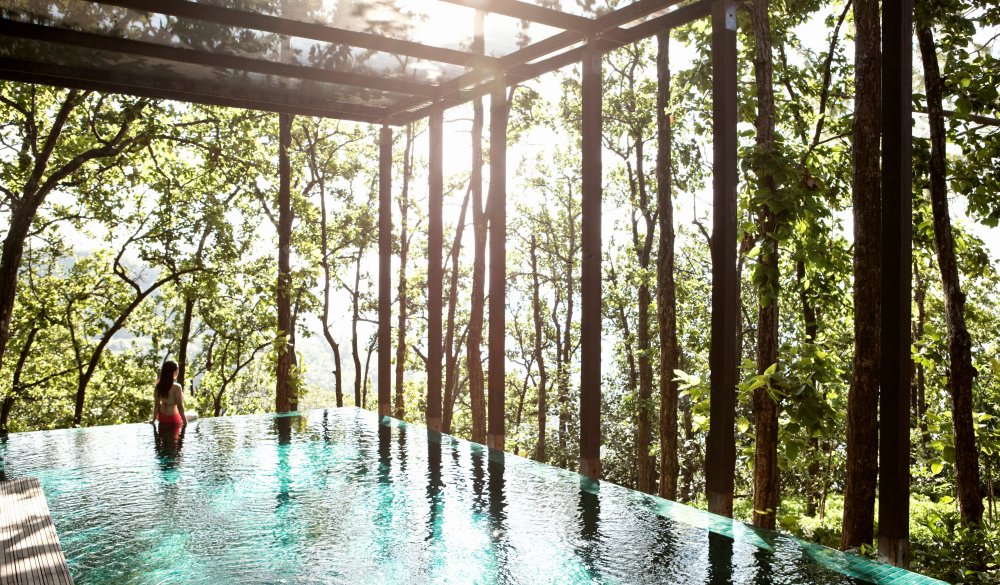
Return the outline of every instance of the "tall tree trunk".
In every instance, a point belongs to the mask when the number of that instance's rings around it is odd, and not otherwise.
[[[484,320],[485,288],[485,264],[487,229],[487,218],[483,205],[482,174],[483,161],[482,144],[484,117],[483,101],[480,97],[474,100],[474,113],[472,129],[472,170],[471,174],[474,242],[474,253],[473,276],[469,330],[467,341],[467,362],[472,413],[472,441],[485,445],[486,439],[486,410],[481,346]],[[483,27],[483,12],[477,11],[472,52],[481,54],[484,50]]]
[[[974,425],[972,386],[975,373],[971,355],[971,339],[965,321],[965,296],[961,289],[948,205],[946,177],[946,140],[943,111],[943,83],[938,66],[936,44],[929,24],[924,22],[917,25],[917,35],[923,63],[931,141],[930,176],[930,195],[933,218],[935,247],[942,281],[949,346],[949,363],[948,387],[951,394],[957,488],[962,522],[967,525],[980,525],[984,510],[980,489],[979,464]]]
[[[399,303],[395,376],[395,403],[394,416],[401,421],[405,416],[404,377],[407,355],[407,343],[406,339],[408,314],[408,289],[406,265],[408,260],[409,242],[408,224],[409,198],[408,190],[412,171],[412,157],[413,127],[410,123],[406,128],[406,139],[404,151],[404,161],[402,193],[399,202],[401,216],[400,239],[400,260],[398,294]]]
[[[853,165],[852,180],[854,231],[854,327],[855,350],[847,411],[847,456],[841,548],[849,549],[872,544],[874,536],[874,512],[878,462],[878,419],[880,300],[881,192],[880,188],[881,76],[880,3],[876,0],[855,0],[854,9],[856,32],[855,65],[855,111],[852,130],[853,146]]]
[[[190,343],[191,329],[195,304],[195,299],[187,296],[186,292],[185,297],[184,311],[178,358],[178,370],[177,383],[184,385],[188,359],[188,348]]]
[[[331,278],[330,261],[329,238],[327,218],[325,181],[321,177],[318,181],[320,206],[320,264],[323,270],[323,292],[322,329],[324,337],[332,352],[334,357],[335,394],[337,407],[343,407],[343,380],[340,350],[339,345],[333,337],[329,327]],[[312,141],[309,146],[310,159],[315,160],[316,141]],[[356,379],[356,395],[359,388]],[[314,167],[314,172],[319,174],[319,170]]]
[[[354,401],[356,407],[363,408],[362,385],[362,368],[359,349],[358,326],[360,315],[360,297],[361,263],[366,246],[362,245],[358,251],[355,261],[355,271],[354,286],[351,292],[352,300],[351,348],[354,365]]]
[[[670,32],[666,31],[657,34],[657,125],[658,129],[657,176],[657,203],[660,232],[659,247],[657,257],[657,312],[660,347],[660,416],[659,420],[660,456],[659,496],[676,501],[679,468],[678,459],[678,384],[675,378],[675,370],[679,369],[679,357],[680,351],[677,334],[677,314],[676,287],[674,275],[674,257],[675,235],[673,219],[672,186],[672,149],[671,115],[668,111],[671,98],[671,78],[669,56]]]
[[[559,357],[557,366],[559,389],[559,438],[561,466],[568,469],[571,459],[569,453],[571,406],[570,397],[570,371],[572,355],[572,327],[575,310],[576,278],[574,269],[577,256],[577,239],[576,218],[573,212],[572,192],[568,188],[567,192],[566,209],[569,232],[569,245],[565,260],[564,286],[566,302],[566,309],[561,329],[562,339],[559,345]]]
[[[461,341],[456,339],[456,314],[458,303],[458,289],[460,273],[460,257],[462,237],[465,226],[465,220],[471,193],[471,183],[470,188],[466,193],[461,208],[452,247],[450,254],[451,262],[451,270],[449,287],[447,317],[445,327],[445,334],[444,347],[445,355],[444,388],[442,410],[442,432],[450,435],[458,384],[458,364],[461,348]]]
[[[532,279],[532,313],[534,329],[534,359],[539,369],[539,379],[537,387],[538,437],[533,457],[537,461],[544,462],[546,458],[546,426],[548,413],[547,396],[547,374],[544,361],[543,340],[543,321],[540,294],[540,279],[538,270],[537,243],[536,235],[532,234],[529,249]]]
[[[757,92],[756,142],[759,156],[765,162],[755,169],[759,183],[759,191],[756,195],[758,240],[761,252],[758,257],[758,271],[763,276],[758,286],[757,373],[761,375],[778,362],[778,313],[780,290],[778,233],[779,219],[771,204],[771,200],[778,195],[773,174],[768,163],[779,157],[774,141],[775,121],[772,43],[767,0],[753,0],[751,7],[751,18],[754,34],[754,68]],[[773,531],[779,502],[778,431],[779,403],[766,385],[755,389],[753,397],[753,410],[756,426],[754,471],[753,524]]]
[[[639,381],[638,392],[637,432],[638,490],[648,493],[656,493],[656,480],[655,459],[651,452],[653,406],[652,402],[653,372],[651,353],[650,324],[650,308],[652,300],[648,279],[646,275],[650,264],[652,244],[655,236],[656,222],[652,212],[645,179],[643,164],[644,155],[643,150],[644,138],[640,130],[636,137],[636,184],[640,209],[644,222],[645,234],[640,238],[636,229],[632,229],[641,275],[637,293],[637,336]]]
[[[292,309],[292,287],[290,263],[290,253],[292,222],[291,197],[291,172],[288,152],[291,142],[292,116],[288,114],[279,114],[279,182],[278,205],[279,209],[278,230],[278,272],[276,290],[276,303],[278,315],[276,345],[277,356],[276,389],[276,412],[297,411],[297,399],[292,379],[292,372],[294,365],[294,343]]]

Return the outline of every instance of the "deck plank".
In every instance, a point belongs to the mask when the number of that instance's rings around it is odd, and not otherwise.
[[[72,579],[54,527],[40,482],[35,478],[21,478],[0,483],[0,585],[72,585]]]

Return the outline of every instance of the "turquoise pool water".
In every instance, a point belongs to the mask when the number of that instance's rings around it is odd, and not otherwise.
[[[231,417],[201,420],[189,426],[183,436],[156,436],[148,424],[15,434],[0,440],[3,477],[39,476],[73,576],[79,584],[248,583],[714,583],[782,584],[931,583],[929,579],[767,532],[614,485],[589,481],[581,476],[387,419],[381,424],[374,413],[348,408],[304,412],[300,415]]]

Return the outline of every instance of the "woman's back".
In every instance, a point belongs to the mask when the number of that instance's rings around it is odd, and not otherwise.
[[[175,382],[168,391],[167,396],[159,400],[159,412],[168,416],[178,414],[177,405],[178,402],[183,400],[182,393],[182,388],[179,384]]]

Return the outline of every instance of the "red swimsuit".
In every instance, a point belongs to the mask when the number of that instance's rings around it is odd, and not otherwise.
[[[183,420],[179,413],[175,412],[174,414],[170,415],[166,415],[161,412],[157,413],[157,418],[161,426],[180,426],[183,424]]]

